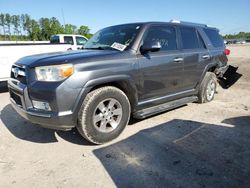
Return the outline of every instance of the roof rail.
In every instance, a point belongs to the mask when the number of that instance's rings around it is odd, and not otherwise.
[[[191,22],[181,21],[172,19],[171,21],[170,19],[170,23],[175,23],[189,25],[196,26],[205,27],[209,27],[205,24],[195,23]]]

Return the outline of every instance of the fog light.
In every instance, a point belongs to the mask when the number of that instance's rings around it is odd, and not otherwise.
[[[51,111],[51,109],[48,102],[45,102],[32,100],[33,106],[35,108],[40,110]]]

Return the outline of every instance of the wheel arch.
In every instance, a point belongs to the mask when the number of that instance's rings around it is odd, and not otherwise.
[[[209,64],[205,67],[198,83],[197,88],[199,88],[207,72],[213,72],[214,73],[217,67],[217,64],[216,63],[213,63]]]
[[[129,100],[131,106],[131,110],[132,112],[138,101],[138,98],[136,86],[134,82],[131,78],[130,76],[124,75],[119,75],[115,76],[110,76],[99,78],[92,80],[91,80],[86,83],[86,87],[90,87],[90,92],[101,87],[108,86],[112,86],[117,88],[121,90],[125,93]]]

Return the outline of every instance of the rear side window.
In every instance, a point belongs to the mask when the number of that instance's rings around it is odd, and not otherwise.
[[[71,36],[64,36],[64,43],[68,44],[72,44],[73,46],[73,37]]]
[[[195,28],[187,27],[181,27],[180,29],[182,41],[183,47],[183,49],[196,49],[200,48],[201,45],[197,35],[196,29]]]
[[[152,41],[156,41],[160,42],[161,46],[162,47],[160,51],[176,50],[177,48],[176,35],[176,31],[174,27],[170,26],[152,26],[148,31],[144,39],[144,43],[146,43]]]
[[[206,34],[214,47],[223,47],[224,45],[224,43],[221,36],[220,36],[218,31],[214,29],[203,29]]]
[[[59,36],[53,36],[50,38],[50,42],[54,44],[56,44],[60,43],[59,38]]]

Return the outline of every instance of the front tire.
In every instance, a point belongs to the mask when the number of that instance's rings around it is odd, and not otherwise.
[[[87,95],[83,103],[78,116],[78,123],[77,128],[79,132],[84,138],[93,143],[98,144],[102,144],[110,141],[118,137],[124,129],[128,123],[130,116],[130,103],[127,97],[124,92],[117,88],[112,86],[107,86],[92,91]]]
[[[215,74],[211,72],[207,72],[204,78],[203,79],[202,83],[201,83],[198,95],[198,102],[201,103],[211,102],[214,98],[215,92],[216,94],[217,81],[216,76]]]

